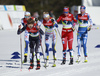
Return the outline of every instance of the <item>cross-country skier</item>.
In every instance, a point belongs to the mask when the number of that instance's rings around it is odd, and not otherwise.
[[[39,16],[38,12],[34,12],[32,17],[34,17],[37,24],[41,27],[42,24],[43,23],[38,20]],[[41,39],[39,44],[40,46],[39,45],[39,49],[40,51],[40,47],[42,43],[42,35],[44,35],[44,31],[43,33],[39,33],[40,35],[40,39]],[[42,31],[42,30],[41,29],[41,31]],[[41,46],[41,48],[42,48],[42,47]]]
[[[78,42],[78,58],[76,62],[80,62],[80,58],[81,54],[80,55],[81,47],[81,42],[83,44],[83,48],[84,54],[85,59],[84,62],[88,62],[87,59],[87,48],[86,47],[88,34],[87,31],[91,30],[91,28],[93,24],[92,19],[91,19],[89,14],[85,12],[86,8],[85,6],[81,6],[80,8],[80,12],[82,13],[78,14],[77,14],[76,18],[78,22],[79,25],[78,30],[77,40]],[[90,22],[90,26],[88,28],[88,20]]]
[[[23,63],[26,63],[27,61],[28,48],[29,40],[29,34],[27,30],[25,30],[24,37],[25,42],[24,55],[24,59]],[[28,19],[32,17],[31,16],[30,12],[26,11],[24,17],[23,19],[22,17],[21,24],[24,26],[26,26],[27,22]],[[33,16],[32,18],[35,20],[35,18]]]
[[[70,61],[69,65],[73,64],[73,50],[72,46],[73,42],[73,32],[74,28],[72,27],[74,27],[72,21],[77,22],[77,21],[73,16],[73,14],[69,13],[69,7],[67,7],[65,6],[63,10],[63,14],[61,14],[57,20],[57,22],[60,22],[61,21],[63,26],[62,31],[62,37],[63,51],[63,60],[61,64],[62,65],[66,63],[66,56],[67,44],[68,42],[68,46],[70,55]]]
[[[51,42],[50,40],[52,40],[52,44],[53,56],[54,62],[53,67],[57,66],[56,65],[55,63],[56,57],[56,50],[55,48],[56,44],[57,38],[56,34],[57,36],[56,28],[58,28],[57,22],[51,17],[50,16],[48,12],[44,12],[43,15],[43,24],[45,28],[45,40],[46,52],[45,50],[46,56],[46,64],[44,65],[45,67],[48,66],[49,54],[50,41]]]
[[[40,31],[40,27],[37,23],[36,24],[32,18],[29,18],[27,21],[27,23],[22,29],[20,25],[17,33],[19,34],[26,30],[28,31],[29,35],[29,39],[30,53],[30,65],[29,69],[33,69],[34,65],[33,61],[34,63],[34,57],[33,52],[34,54],[34,47],[35,49],[36,56],[37,62],[37,66],[36,70],[40,69],[40,56],[38,48],[39,48],[39,32],[42,32]]]

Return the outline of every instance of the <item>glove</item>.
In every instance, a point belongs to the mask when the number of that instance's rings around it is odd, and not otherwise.
[[[54,19],[53,18],[51,19],[52,23],[54,23]]]
[[[74,25],[72,28],[73,31],[75,31]]]
[[[35,18],[35,21],[38,21],[38,18]]]
[[[57,28],[58,28],[58,24],[53,25]]]
[[[73,31],[75,31],[75,28],[72,28]]]
[[[90,25],[87,30],[90,31],[91,29]]]

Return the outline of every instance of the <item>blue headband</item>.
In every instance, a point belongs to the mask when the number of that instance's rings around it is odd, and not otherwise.
[[[85,6],[81,6],[80,9],[84,9],[85,11],[86,7]]]

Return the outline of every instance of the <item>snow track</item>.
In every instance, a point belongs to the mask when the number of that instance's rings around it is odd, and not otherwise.
[[[28,58],[28,62],[22,65],[23,67],[21,72],[20,65],[21,67],[20,63],[20,59],[11,59],[11,57],[13,57],[12,53],[16,51],[20,53],[20,41],[19,37],[16,33],[17,30],[4,30],[0,31],[0,76],[100,76],[100,46],[99,48],[95,48],[96,45],[100,45],[100,29],[98,29],[96,30],[91,30],[88,34],[88,40],[87,44],[88,54],[88,63],[84,63],[83,51],[82,53],[81,51],[82,56],[81,57],[81,62],[79,64],[75,62],[77,59],[77,40],[76,31],[74,32],[74,36],[73,49],[75,50],[74,55],[74,64],[72,65],[68,65],[69,61],[69,53],[67,53],[67,58],[66,63],[65,65],[61,65],[62,59],[62,49],[61,40],[59,36],[58,34],[58,36],[57,49],[57,56],[56,67],[51,67],[53,63],[53,62],[52,58],[53,60],[52,52],[50,52],[50,53],[49,68],[48,66],[46,70],[43,66],[44,66],[44,61],[42,55],[41,58],[41,69],[39,70],[35,70],[36,66],[36,59],[35,61],[35,65],[33,69],[29,71],[28,69],[29,65],[29,56]],[[23,39],[23,51],[24,49],[24,37]],[[94,27],[98,27],[100,28],[100,26],[96,26]],[[45,49],[45,45],[44,47],[43,45],[43,49]],[[42,41],[44,42],[44,40]],[[44,45],[44,43],[42,44]]]

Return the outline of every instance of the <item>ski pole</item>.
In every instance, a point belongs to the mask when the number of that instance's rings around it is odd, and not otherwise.
[[[44,63],[45,61],[44,53],[43,49],[40,36],[40,32],[39,34],[39,37],[41,48],[43,55]]]
[[[22,68],[22,37],[20,33],[20,46],[21,58],[21,70]]]
[[[60,38],[61,37],[59,29],[57,27],[57,30],[59,34]]]
[[[99,29],[99,27],[95,27],[97,28],[91,28],[92,30]]]

